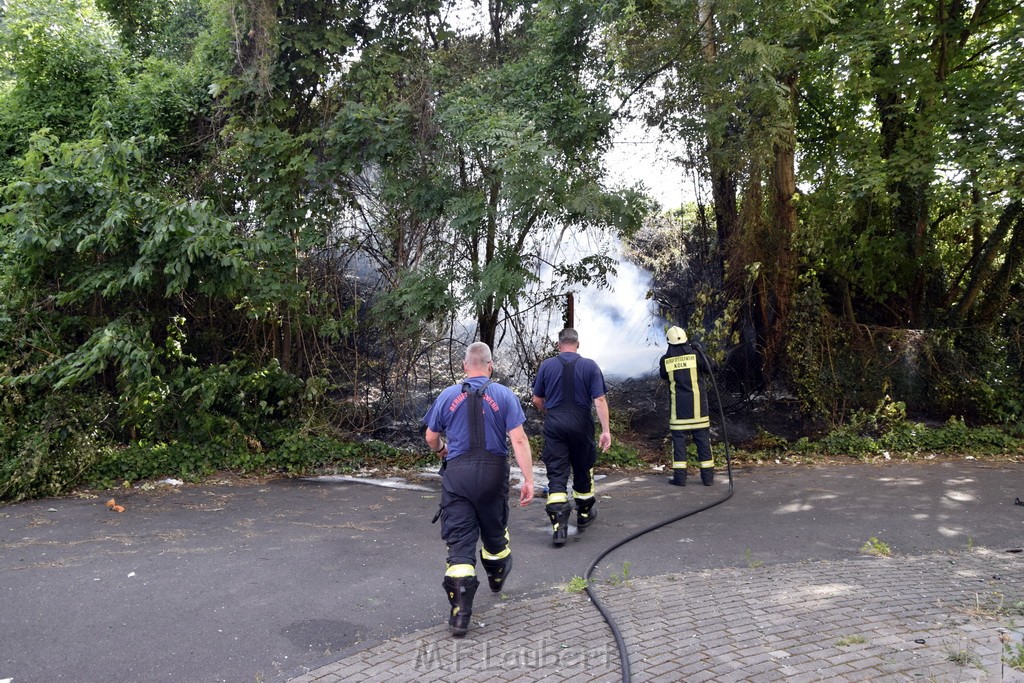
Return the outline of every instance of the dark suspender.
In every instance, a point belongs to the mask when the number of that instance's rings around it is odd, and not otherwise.
[[[487,387],[494,380],[489,380],[478,389],[475,389],[467,382],[462,385],[462,391],[467,394],[467,410],[469,410],[469,430],[470,438],[469,453],[478,453],[486,451],[486,437],[482,404],[482,398]]]

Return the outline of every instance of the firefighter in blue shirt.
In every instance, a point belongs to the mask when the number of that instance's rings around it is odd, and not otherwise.
[[[687,474],[687,434],[691,437],[696,446],[702,483],[706,486],[712,485],[714,476],[714,465],[711,447],[708,403],[705,387],[704,374],[712,370],[706,365],[706,359],[694,342],[688,342],[684,329],[674,326],[667,330],[668,351],[659,361],[659,368],[662,379],[668,381],[670,402],[669,425],[673,442],[673,476],[669,483],[679,486],[685,486]]]
[[[492,592],[500,592],[513,565],[507,526],[510,465],[506,435],[510,438],[516,461],[523,474],[520,507],[532,501],[534,490],[530,445],[524,429],[525,415],[518,399],[510,389],[489,380],[494,368],[488,344],[476,341],[467,348],[463,364],[466,380],[442,391],[424,418],[427,427],[425,437],[428,446],[444,459],[441,502],[442,536],[448,547],[447,567],[442,584],[451,605],[449,624],[452,635],[462,637],[469,628],[473,601],[479,582],[476,577],[476,546],[478,538],[482,541],[481,560]]]
[[[541,457],[547,469],[549,491],[545,508],[553,529],[552,542],[557,547],[564,545],[567,538],[569,517],[573,507],[568,503],[567,487],[571,469],[573,494],[577,512],[577,527],[581,532],[596,519],[593,469],[597,455],[594,439],[594,421],[590,406],[596,410],[601,427],[598,445],[606,452],[611,444],[605,380],[599,366],[592,360],[578,355],[579,337],[576,329],[566,328],[559,333],[558,342],[559,355],[541,362],[534,384],[532,402],[545,416],[543,431],[544,445]]]

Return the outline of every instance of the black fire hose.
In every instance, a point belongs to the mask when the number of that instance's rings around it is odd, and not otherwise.
[[[680,520],[707,510],[728,500],[733,494],[733,482],[730,451],[721,399],[713,373],[709,371],[717,400],[721,423],[728,476],[728,490],[724,496],[710,503],[658,523],[635,533],[617,542],[600,553],[587,570],[584,576],[587,594],[599,611],[611,630],[617,644],[621,663],[623,683],[631,683],[631,673],[626,645],[612,616],[593,590],[590,584],[590,577],[599,562],[610,553],[622,546],[646,534]],[[698,345],[696,348],[704,361],[705,367],[711,368],[706,357]]]

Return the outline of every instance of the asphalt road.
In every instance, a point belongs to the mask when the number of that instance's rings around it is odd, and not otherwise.
[[[443,622],[448,606],[440,587],[445,555],[439,525],[429,523],[439,496],[439,480],[426,475],[407,478],[419,488],[389,488],[352,481],[277,480],[258,482],[236,480],[101,493],[98,497],[33,501],[0,508],[0,679],[18,683],[65,681],[265,681],[290,675],[354,647]],[[1024,484],[1024,463],[993,465],[964,460],[910,465],[855,465],[817,468],[769,467],[734,471],[735,494],[721,505],[641,537],[606,557],[596,576],[651,576],[705,569],[863,557],[861,547],[874,536],[897,556],[978,547],[1009,551],[1024,545]],[[583,535],[572,534],[565,548],[552,548],[542,500],[511,512],[510,527],[515,566],[503,596],[480,590],[476,604],[481,611],[498,601],[549,594],[581,574],[602,549],[638,530],[725,496],[729,489],[721,472],[714,486],[670,487],[665,474],[610,474],[597,482],[599,521]],[[104,506],[110,496],[126,509],[119,514]]]

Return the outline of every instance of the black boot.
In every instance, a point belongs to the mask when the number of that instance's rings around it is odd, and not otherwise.
[[[577,500],[577,527],[579,532],[583,532],[586,528],[596,520],[597,513],[594,507],[595,501],[594,497],[589,499]]]
[[[714,476],[714,467],[706,467],[700,469],[701,479],[704,486],[710,486],[713,484]]]
[[[669,483],[678,486],[685,486],[687,477],[687,470],[684,468],[677,468],[673,470],[673,477],[669,479]]]
[[[496,593],[502,590],[504,582],[511,570],[512,566],[512,555],[510,554],[499,560],[491,560],[484,558],[481,551],[481,561],[487,575],[490,589]]]
[[[550,503],[544,507],[552,524],[553,531],[552,542],[557,547],[564,545],[567,539],[569,518],[573,507],[567,502],[563,503]]]
[[[475,577],[453,577],[445,576],[442,584],[447,594],[451,607],[449,622],[451,634],[456,637],[463,637],[469,629],[473,600],[480,581]]]

